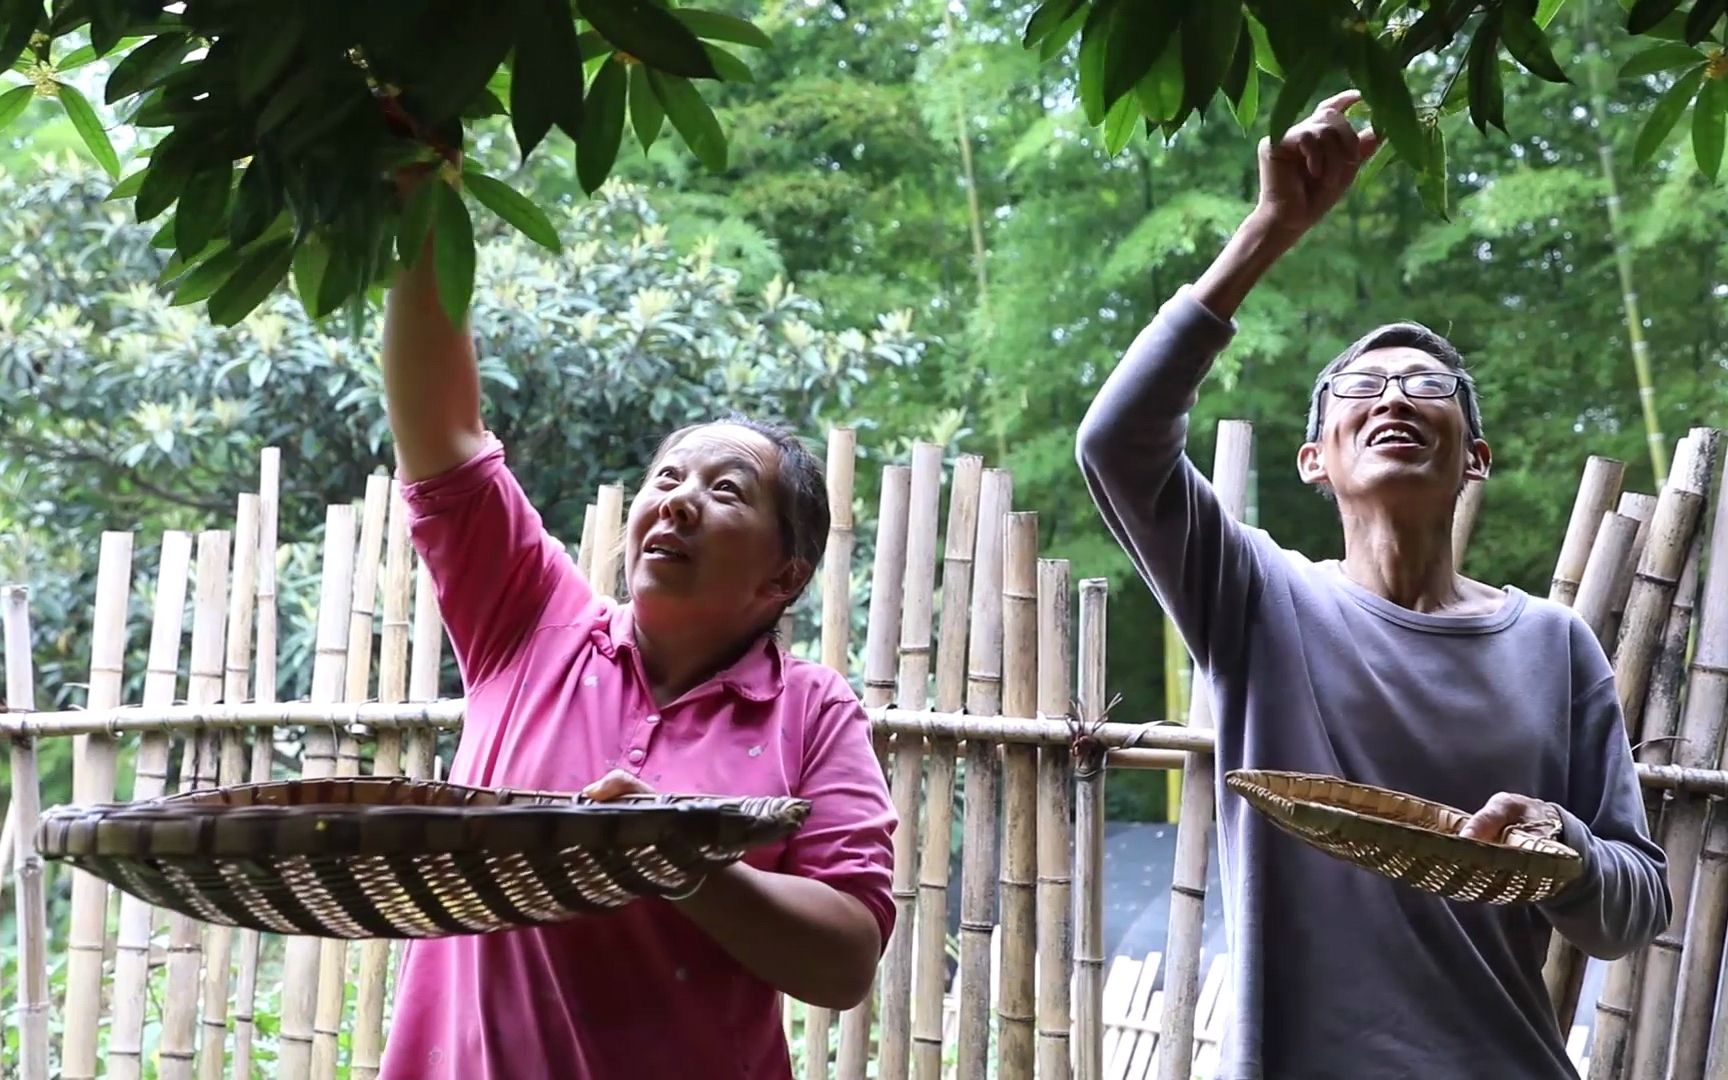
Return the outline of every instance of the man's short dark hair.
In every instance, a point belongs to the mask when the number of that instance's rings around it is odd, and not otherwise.
[[[1320,436],[1324,396],[1328,380],[1335,374],[1368,352],[1389,348],[1411,348],[1429,354],[1461,378],[1457,395],[1464,410],[1471,439],[1483,439],[1483,426],[1475,384],[1465,365],[1463,357],[1450,341],[1427,327],[1415,322],[1398,322],[1381,326],[1363,335],[1325,366],[1318,375],[1312,389],[1307,421],[1306,442],[1317,442]]]

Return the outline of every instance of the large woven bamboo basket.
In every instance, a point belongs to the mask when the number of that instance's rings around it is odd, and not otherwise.
[[[559,921],[619,907],[640,898],[676,895],[756,847],[790,836],[802,825],[810,807],[806,801],[783,797],[632,796],[601,804],[554,792],[495,790],[397,778],[340,778],[266,783],[195,791],[133,803],[59,807],[46,812],[39,828],[38,851],[102,878],[148,902],[204,921],[277,933],[336,938],[407,938],[473,934]]]
[[[1234,770],[1227,774],[1225,784],[1281,828],[1325,852],[1408,885],[1458,901],[1500,904],[1539,902],[1553,896],[1582,873],[1580,854],[1554,838],[1550,830],[1513,825],[1497,843],[1458,835],[1471,815],[1448,805],[1385,789],[1321,775],[1263,770]]]

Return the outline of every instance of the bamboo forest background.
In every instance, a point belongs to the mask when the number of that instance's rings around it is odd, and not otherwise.
[[[1041,551],[1072,560],[1077,574],[1110,577],[1114,719],[1181,719],[1180,680],[1165,678],[1162,616],[1091,508],[1073,461],[1073,431],[1101,380],[1164,297],[1199,273],[1251,203],[1255,147],[1223,106],[1167,143],[1140,132],[1115,156],[1081,114],[1068,66],[1043,64],[1017,40],[1034,4],[893,0],[834,5],[773,1],[709,5],[748,16],[774,37],[774,49],[750,55],[755,82],[714,88],[731,147],[724,174],[708,174],[676,140],[625,144],[613,188],[584,197],[567,152],[539,155],[523,175],[505,121],[468,148],[494,174],[560,203],[561,255],[483,224],[474,321],[486,366],[487,412],[554,533],[576,540],[583,506],[599,482],[633,483],[652,442],[672,425],[738,408],[785,419],[818,443],[829,424],[855,425],[867,459],[900,459],[913,439],[931,439],[1013,470],[1016,504],[1040,511]],[[1252,420],[1258,449],[1250,517],[1315,558],[1338,554],[1335,511],[1293,476],[1309,384],[1319,366],[1367,327],[1411,317],[1451,335],[1475,368],[1495,464],[1466,572],[1543,594],[1585,454],[1626,459],[1628,489],[1653,491],[1674,439],[1694,423],[1721,422],[1728,399],[1728,187],[1700,176],[1687,123],[1643,163],[1634,162],[1641,126],[1675,72],[1621,73],[1650,43],[1629,40],[1619,3],[1576,0],[1549,30],[1571,84],[1507,75],[1506,134],[1481,135],[1459,112],[1448,126],[1449,215],[1427,209],[1404,168],[1390,167],[1359,188],[1247,302],[1237,340],[1211,376],[1195,415],[1193,453],[1205,463],[1217,418]],[[282,592],[284,697],[306,692],[320,510],[390,463],[376,367],[377,325],[313,324],[285,292],[231,331],[214,328],[195,307],[196,281],[171,298],[151,285],[168,255],[108,191],[64,111],[37,97],[0,134],[0,574],[33,586],[41,705],[81,703],[98,535],[104,529],[203,528],[252,485],[261,446],[284,451]],[[1163,777],[1129,772],[1109,785],[1113,817],[1155,820],[1166,813]],[[876,468],[859,468],[859,542],[870,544]],[[69,769],[49,761],[47,803],[69,796]],[[1432,97],[1449,72],[1417,73],[1418,97]]]

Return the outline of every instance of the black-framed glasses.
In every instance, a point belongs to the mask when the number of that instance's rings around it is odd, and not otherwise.
[[[1390,381],[1396,381],[1406,397],[1423,399],[1445,399],[1453,396],[1458,390],[1461,380],[1457,374],[1448,372],[1424,371],[1411,372],[1391,376],[1371,371],[1349,371],[1333,375],[1328,380],[1328,389],[1335,396],[1341,398],[1371,399],[1381,397]]]

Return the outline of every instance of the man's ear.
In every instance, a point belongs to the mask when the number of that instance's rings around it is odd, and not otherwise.
[[[813,567],[801,558],[789,558],[784,561],[779,571],[764,584],[764,589],[775,603],[786,604],[794,600],[806,586],[813,575]]]
[[[1305,484],[1313,485],[1327,483],[1328,477],[1319,446],[1312,442],[1305,442],[1299,449],[1297,455],[1297,469],[1299,477]]]
[[[1488,443],[1480,438],[1472,441],[1468,449],[1464,474],[1466,480],[1485,480],[1490,473],[1492,456]]]

